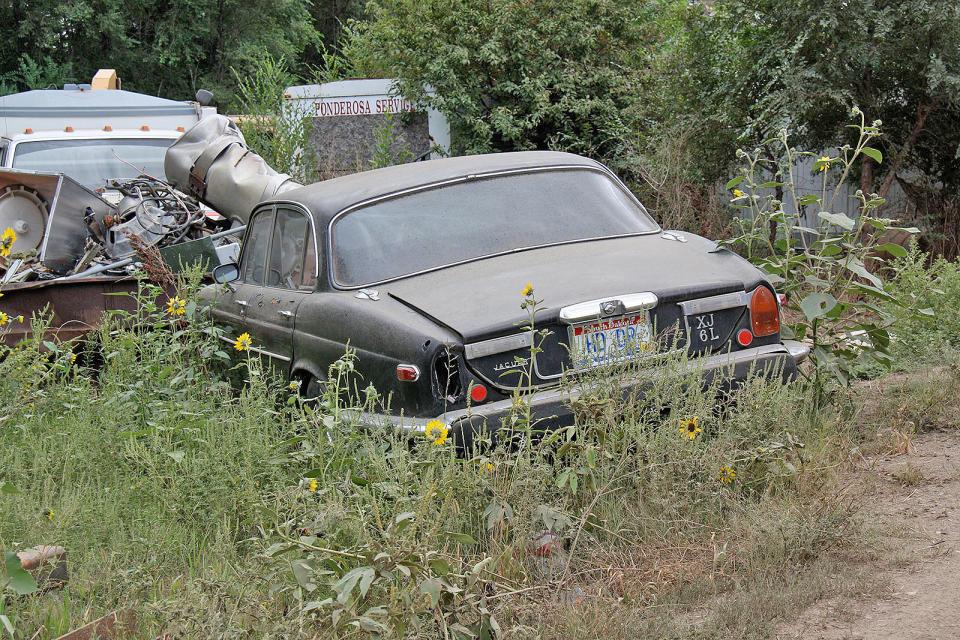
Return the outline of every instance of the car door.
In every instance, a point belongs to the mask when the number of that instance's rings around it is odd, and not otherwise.
[[[264,280],[270,237],[273,225],[273,207],[254,212],[251,217],[248,230],[244,238],[242,252],[239,258],[238,279],[218,289],[216,305],[212,309],[214,320],[228,332],[223,337],[224,341],[232,343],[240,334],[250,331],[248,320],[248,310]]]
[[[262,286],[256,289],[247,312],[249,331],[254,338],[254,343],[251,348],[269,358],[272,364],[280,370],[288,372],[292,354],[292,340],[297,308],[304,297],[310,294],[316,281],[316,245],[311,220],[305,212],[292,205],[278,205],[275,209],[273,227]]]

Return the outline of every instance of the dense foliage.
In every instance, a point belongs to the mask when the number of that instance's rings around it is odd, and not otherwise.
[[[535,149],[561,149],[617,161],[635,124],[633,106],[636,101],[636,75],[628,61],[640,38],[631,4],[605,0],[579,0],[558,4],[550,1],[478,0],[386,0],[371,5],[370,21],[358,23],[352,48],[375,56],[386,69],[401,80],[405,93],[448,114],[456,134],[458,152],[481,152]]]
[[[860,190],[885,197],[898,180],[917,206],[924,208],[923,197],[953,202],[954,214],[960,186],[960,126],[960,5],[942,0],[911,0],[893,3],[880,0],[803,0],[796,2],[727,0],[715,4],[715,12],[694,5],[684,13],[683,44],[675,50],[679,80],[673,85],[685,104],[681,118],[712,123],[699,141],[709,151],[698,158],[704,176],[721,179],[738,145],[761,143],[784,126],[791,130],[792,142],[812,150],[828,148],[841,138],[852,144],[857,132],[845,128],[850,108],[859,107],[868,121],[881,120],[885,135],[874,143],[887,159],[882,166],[867,155],[856,166]]]
[[[319,60],[303,56],[323,47],[309,0],[169,0],[164,2],[105,0],[77,0],[67,3],[51,0],[17,0],[0,4],[0,87],[4,93],[35,88],[58,88],[65,82],[88,82],[99,67],[116,67],[126,89],[177,99],[191,99],[198,88],[213,90],[225,107],[236,106],[231,95],[234,85],[230,72],[232,66],[244,71],[266,56],[283,56],[300,61],[302,71]]]
[[[874,143],[886,162],[863,156],[847,181],[884,198],[894,186],[907,195],[883,214],[916,221],[928,246],[952,256],[960,245],[960,28],[960,5],[948,0],[796,0],[689,2],[682,0],[576,0],[559,4],[538,0],[280,0],[276,2],[224,0],[168,0],[162,3],[110,0],[0,2],[0,93],[88,80],[98,67],[116,66],[128,89],[180,99],[190,98],[200,87],[214,90],[221,111],[250,110],[250,81],[264,69],[284,68],[282,83],[370,76],[397,77],[407,95],[443,110],[454,126],[454,153],[561,148],[596,157],[623,173],[664,221],[696,231],[720,233],[731,210],[715,196],[714,184],[729,179],[737,148],[761,148],[764,166],[771,169],[783,161],[777,146],[764,144],[787,128],[791,145],[817,153],[842,140],[853,145],[856,134],[846,126],[850,108],[859,107],[869,123],[880,119],[885,135]]]

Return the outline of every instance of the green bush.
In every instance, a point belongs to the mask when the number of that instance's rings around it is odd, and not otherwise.
[[[385,0],[368,5],[368,21],[351,23],[351,37],[343,52],[365,74],[382,74],[399,79],[403,94],[422,104],[439,109],[451,121],[456,154],[537,149],[566,150],[616,163],[626,160],[618,153],[631,135],[637,92],[633,69],[627,60],[640,40],[633,9],[609,0],[579,0],[559,4],[542,0],[521,3],[511,0]]]
[[[902,353],[912,359],[936,356],[947,346],[960,347],[960,263],[930,256],[919,251],[915,243],[908,255],[894,261],[890,265],[892,287],[911,300],[911,307],[930,310],[931,315],[917,315],[898,306],[891,306],[889,310],[894,319],[892,327],[896,345],[900,345]]]
[[[787,130],[782,130],[776,139],[767,142],[779,146],[772,179],[768,172],[767,151],[759,148],[750,153],[738,153],[745,165],[726,185],[733,195],[731,203],[742,212],[738,233],[722,244],[738,251],[763,270],[779,291],[787,296],[785,323],[781,331],[784,338],[810,341],[812,366],[809,372],[821,403],[829,382],[847,383],[871,365],[889,366],[890,327],[895,320],[888,309],[899,306],[902,314],[922,315],[928,311],[918,308],[875,273],[882,264],[878,251],[903,256],[907,251],[900,245],[882,242],[888,230],[917,233],[918,229],[895,227],[895,221],[877,215],[884,198],[857,190],[858,210],[855,219],[834,210],[842,186],[851,175],[856,162],[866,156],[879,164],[883,155],[869,144],[880,135],[879,120],[867,125],[864,114],[854,107],[852,114],[859,121],[850,127],[860,134],[854,146],[840,146],[838,156],[818,156],[812,167],[823,176],[819,192],[802,194],[796,178],[801,158],[816,156],[791,147]],[[813,227],[804,226],[802,215],[806,209],[815,213]],[[835,183],[827,179],[832,166],[838,175]]]

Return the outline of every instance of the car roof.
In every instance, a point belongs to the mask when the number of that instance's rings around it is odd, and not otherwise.
[[[292,201],[303,205],[311,212],[318,223],[324,225],[339,212],[353,205],[375,198],[415,188],[474,175],[524,169],[576,166],[610,172],[603,165],[593,160],[571,153],[547,151],[527,151],[464,156],[404,164],[347,175],[282,192],[275,200]]]

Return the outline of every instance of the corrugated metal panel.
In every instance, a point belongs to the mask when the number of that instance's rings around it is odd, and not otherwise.
[[[858,218],[860,211],[860,200],[855,195],[859,187],[856,174],[847,177],[847,181],[836,190],[836,184],[840,176],[836,163],[826,174],[826,201],[823,205],[824,209],[834,213],[842,213],[852,218]],[[836,157],[838,150],[830,149],[821,152],[815,156],[807,156],[797,161],[793,177],[796,187],[796,195],[798,199],[808,195],[823,196],[824,173],[813,169],[817,157],[827,156]],[[903,215],[907,203],[905,194],[898,184],[894,182],[880,211],[874,215],[896,218]],[[797,224],[816,229],[820,223],[816,213],[820,210],[812,205],[803,208],[802,215]],[[790,215],[796,215],[796,208],[789,190],[785,189],[783,204],[784,212]],[[765,172],[758,176],[759,181],[772,181],[776,180],[772,173]],[[760,190],[762,194],[773,193],[772,188]],[[875,180],[875,188],[879,188],[879,180]],[[834,203],[828,207],[832,198]]]

